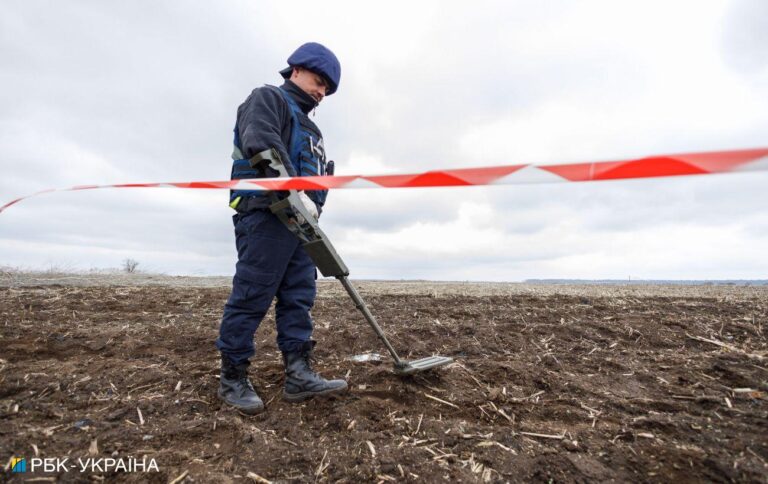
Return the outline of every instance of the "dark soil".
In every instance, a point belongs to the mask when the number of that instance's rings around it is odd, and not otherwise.
[[[281,400],[283,369],[275,344],[274,318],[270,314],[256,335],[258,351],[251,368],[254,383],[267,405],[267,412],[250,418],[222,405],[217,399],[218,359],[213,343],[228,287],[68,286],[0,287],[0,457],[87,457],[90,449],[97,457],[153,457],[160,473],[107,473],[11,474],[7,467],[0,480],[49,476],[65,481],[169,482],[186,472],[183,482],[289,481],[408,482],[590,482],[613,481],[652,482],[768,482],[768,341],[768,292],[751,292],[743,296],[714,297],[710,287],[706,297],[650,296],[588,295],[465,295],[426,290],[415,294],[390,294],[362,285],[363,295],[396,346],[407,359],[439,354],[455,357],[456,364],[414,377],[396,377],[382,345],[347,298],[324,282],[314,312],[317,368],[325,377],[347,377],[351,392],[339,398],[291,405]],[[374,351],[385,356],[381,362],[354,363],[349,357]]]

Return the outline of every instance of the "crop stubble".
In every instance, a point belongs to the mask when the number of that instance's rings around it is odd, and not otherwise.
[[[294,405],[281,401],[282,367],[275,344],[274,318],[271,312],[256,335],[257,351],[250,373],[269,410],[252,418],[222,406],[215,397],[219,365],[213,344],[228,287],[173,278],[120,280],[115,286],[105,276],[74,284],[61,278],[6,281],[0,292],[2,352],[0,372],[0,456],[146,456],[156,458],[160,474],[111,474],[106,480],[167,482],[183,474],[196,482],[220,482],[226,479],[308,481],[522,481],[765,481],[768,470],[768,374],[766,330],[768,288],[707,286],[555,286],[515,284],[407,283],[362,282],[361,292],[404,358],[417,358],[434,354],[453,356],[458,363],[439,371],[402,379],[391,372],[389,361],[356,363],[348,357],[372,351],[386,355],[381,344],[334,281],[322,281],[315,309],[318,368],[325,376],[347,376],[351,391],[343,397]],[[58,477],[72,481],[88,477],[70,473]]]

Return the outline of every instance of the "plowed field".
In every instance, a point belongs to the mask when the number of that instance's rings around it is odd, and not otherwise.
[[[271,313],[256,334],[257,352],[251,367],[252,380],[268,408],[259,416],[244,416],[217,401],[218,357],[213,345],[228,287],[221,284],[175,283],[170,280],[110,283],[103,278],[76,283],[63,278],[51,281],[7,279],[0,289],[0,458],[33,457],[154,458],[160,472],[70,472],[12,474],[7,465],[1,479],[54,477],[63,481],[169,482],[252,482],[256,481],[439,482],[768,481],[768,289],[755,287],[543,286],[507,284],[359,283],[361,292],[396,347],[408,359],[438,354],[455,357],[456,363],[435,372],[405,378],[394,375],[383,347],[335,281],[322,281],[315,309],[316,369],[326,377],[347,377],[351,391],[343,397],[292,404],[281,401],[283,369],[275,343],[274,319]],[[381,353],[381,361],[354,362],[352,355]]]

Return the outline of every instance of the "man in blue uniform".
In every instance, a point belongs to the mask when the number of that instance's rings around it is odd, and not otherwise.
[[[347,383],[343,380],[326,380],[316,373],[310,365],[310,356],[315,343],[312,339],[313,323],[310,313],[316,294],[316,267],[296,238],[269,209],[275,195],[261,191],[233,190],[230,195],[230,206],[238,212],[233,216],[238,257],[231,295],[226,304],[216,345],[221,353],[222,365],[218,395],[223,401],[245,413],[254,414],[264,410],[264,405],[247,377],[248,359],[255,354],[253,336],[272,302],[276,298],[277,345],[283,354],[286,372],[284,399],[291,402],[299,402],[315,396],[327,396],[346,391]],[[299,47],[288,59],[288,67],[280,72],[286,82],[280,87],[266,85],[255,89],[238,109],[234,137],[232,179],[278,176],[271,168],[257,170],[249,160],[272,149],[290,176],[314,176],[332,174],[333,161],[327,162],[321,132],[307,115],[326,97],[338,90],[340,79],[340,65],[335,55],[320,43],[308,43]],[[321,214],[327,191],[300,192],[302,203],[315,217]]]

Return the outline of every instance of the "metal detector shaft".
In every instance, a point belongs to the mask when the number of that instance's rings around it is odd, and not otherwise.
[[[355,288],[348,279],[349,271],[346,265],[336,251],[333,245],[319,226],[316,219],[310,214],[299,199],[296,190],[289,190],[287,194],[280,198],[273,193],[273,202],[270,209],[301,242],[303,247],[324,277],[336,277],[341,283],[367,321],[387,348],[394,360],[397,368],[406,365],[399,357],[381,328]],[[250,161],[253,168],[267,166],[275,170],[282,176],[289,176],[277,152],[272,149],[256,154]]]
[[[394,360],[396,373],[405,375],[445,365],[452,362],[452,358],[435,356],[409,362],[401,360],[380,326],[355,288],[348,279],[349,270],[327,237],[319,226],[314,216],[309,213],[295,190],[289,190],[279,195],[274,192],[270,192],[272,203],[269,208],[278,218],[300,241],[304,249],[323,276],[336,278],[340,281],[358,309],[386,347]],[[268,167],[283,177],[287,177],[288,173],[277,150],[271,149],[256,154],[249,162],[252,167],[266,172]]]
[[[395,361],[395,365],[399,367],[404,365],[393,347],[388,340],[372,314],[362,299],[354,286],[353,286],[345,275],[340,275],[336,277],[344,287],[354,302],[356,306],[362,313],[369,324],[374,330],[385,345]]]

